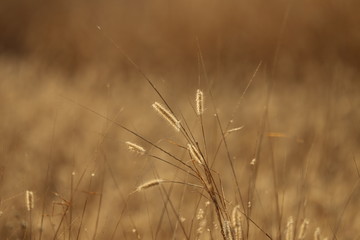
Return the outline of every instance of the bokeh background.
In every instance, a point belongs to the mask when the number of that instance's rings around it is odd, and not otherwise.
[[[281,222],[283,229],[289,216],[296,216],[298,226],[303,218],[310,218],[310,232],[319,225],[326,236],[347,239],[360,239],[358,174],[359,156],[360,58],[359,1],[287,0],[263,1],[175,0],[133,1],[125,0],[87,1],[1,0],[0,9],[0,234],[5,239],[30,239],[28,217],[24,203],[24,191],[34,191],[36,198],[33,227],[36,237],[44,203],[45,215],[44,238],[52,238],[61,219],[64,203],[54,192],[66,199],[70,197],[72,172],[75,172],[74,181],[79,183],[74,194],[74,230],[61,230],[62,237],[70,235],[75,238],[85,200],[89,202],[81,230],[80,239],[92,238],[100,196],[89,192],[103,192],[97,239],[109,239],[116,225],[117,214],[125,208],[126,214],[115,236],[119,239],[137,239],[132,229],[136,228],[144,240],[154,238],[158,224],[162,229],[157,237],[163,239],[173,236],[174,230],[172,224],[176,222],[174,215],[159,225],[159,216],[163,206],[163,199],[158,199],[158,192],[128,196],[138,185],[158,175],[164,178],[191,181],[170,167],[143,156],[129,153],[124,142],[129,140],[150,147],[144,142],[96,114],[113,119],[188,160],[188,156],[172,142],[185,145],[180,137],[152,111],[151,103],[161,100],[129,58],[149,77],[183,121],[187,121],[195,134],[200,138],[199,123],[193,111],[195,90],[199,88],[204,90],[207,107],[204,116],[210,153],[214,154],[220,136],[213,114],[217,111],[224,126],[232,119],[231,127],[245,126],[242,130],[228,136],[230,152],[241,180],[242,192],[246,195],[251,170],[248,165],[254,156],[261,132],[264,136],[259,161],[259,173],[257,191],[254,204],[254,219],[275,237],[278,233],[274,192],[279,193],[282,216]],[[185,196],[179,211],[187,220],[183,224],[190,229],[192,212],[197,210],[198,193],[175,188],[172,196]],[[226,157],[223,147],[215,169],[223,176],[226,192],[232,197],[234,189],[227,165],[221,162]],[[253,228],[251,237],[265,239],[263,234]],[[268,104],[268,116],[263,119],[264,107]],[[272,182],[275,175],[278,187],[275,192]],[[238,199],[229,197],[232,207]],[[270,101],[266,101],[269,87],[271,91]],[[276,164],[274,169],[271,163],[273,158]],[[72,225],[65,221],[63,227]],[[162,154],[150,148],[154,154]]]

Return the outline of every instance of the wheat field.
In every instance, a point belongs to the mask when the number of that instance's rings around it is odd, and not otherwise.
[[[3,0],[0,4],[0,134],[0,240],[95,239],[197,239],[252,240],[256,239],[291,240],[360,239],[360,153],[359,149],[360,119],[360,39],[358,24],[360,17],[357,12],[360,6],[357,1],[300,1],[290,0],[220,1],[216,0],[154,1],[43,1]]]

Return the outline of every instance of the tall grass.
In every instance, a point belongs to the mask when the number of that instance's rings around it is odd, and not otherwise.
[[[138,5],[97,8],[97,2],[87,5],[88,12],[81,7],[66,11],[67,7],[59,8],[59,13],[44,21],[36,14],[17,16],[15,21],[5,21],[4,35],[0,36],[0,50],[7,49],[10,55],[0,55],[0,134],[0,239],[204,239],[247,240],[258,239],[291,240],[360,239],[358,206],[360,178],[358,140],[359,72],[356,66],[356,30],[354,7],[316,2],[316,9],[313,4],[291,1],[279,2],[269,9],[260,2],[225,3],[200,1],[189,7],[186,2],[166,4],[146,3],[141,9]],[[1,19],[12,19],[11,11],[1,10]],[[19,19],[29,20],[25,30],[18,28]],[[86,14],[92,26],[80,28]],[[33,10],[42,16],[46,7]],[[8,41],[17,35],[21,41]],[[181,14],[170,15],[175,10]]]
[[[50,157],[45,166],[37,165],[40,170],[23,184],[23,191],[16,192],[19,186],[9,187],[13,180],[8,177],[11,162],[4,162],[1,206],[1,235],[9,239],[176,239],[283,239],[288,240],[337,238],[356,235],[357,218],[355,213],[358,190],[358,160],[352,156],[350,162],[341,162],[342,168],[331,174],[338,180],[329,179],[332,164],[341,164],[332,159],[318,160],[323,136],[320,128],[307,127],[318,132],[316,137],[301,125],[297,132],[297,122],[281,132],[281,125],[276,124],[272,114],[282,114],[279,105],[269,102],[270,112],[265,119],[263,104],[249,106],[246,102],[262,85],[256,85],[258,75],[249,72],[249,79],[238,96],[244,102],[237,106],[237,101],[231,100],[218,92],[219,88],[210,88],[204,84],[201,91],[196,85],[185,98],[173,97],[159,89],[154,81],[150,86],[155,95],[149,95],[147,103],[142,107],[137,106],[129,114],[131,121],[123,120],[124,112],[105,115],[91,107],[59,97],[64,105],[71,108],[71,114],[78,113],[92,120],[84,125],[76,125],[74,129],[91,129],[83,139],[96,135],[93,142],[85,142],[82,146],[90,145],[88,150],[72,148],[75,155],[64,155],[58,150],[75,145],[58,142],[63,132],[68,128],[61,124],[63,111],[59,112],[56,120],[50,121],[49,132],[51,152]],[[29,172],[33,172],[32,162],[22,162],[21,166],[14,164],[18,169],[27,168]],[[347,182],[337,182],[346,170],[350,170]],[[97,126],[101,130],[93,131],[99,119],[106,120]],[[331,187],[327,188],[322,181],[328,181]],[[264,104],[266,98],[255,97]],[[19,179],[16,170],[12,179]],[[261,135],[264,139],[259,146]],[[246,112],[249,116],[238,113]],[[275,100],[279,97],[274,93]],[[285,119],[286,123],[293,122]],[[13,156],[14,152],[7,152]]]

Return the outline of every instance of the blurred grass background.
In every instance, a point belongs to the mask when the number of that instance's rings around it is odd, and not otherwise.
[[[280,44],[279,58],[284,60],[282,67],[296,72],[310,64],[340,63],[357,68],[359,61],[359,31],[357,25],[360,19],[357,13],[359,2],[354,0],[346,1],[294,1],[276,0],[270,4],[265,0],[247,1],[189,1],[135,1],[45,1],[37,0],[30,2],[19,0],[3,0],[1,4],[1,30],[0,47],[1,53],[22,58],[27,57],[37,57],[50,66],[64,68],[68,70],[76,70],[91,63],[120,68],[128,65],[114,48],[97,30],[98,25],[138,63],[144,68],[159,71],[164,69],[182,71],[196,68],[196,38],[198,38],[210,69],[221,71],[233,70],[237,66],[262,61],[269,65],[273,64],[274,53]]]
[[[1,235],[15,240],[21,236],[26,214],[22,195],[25,190],[33,190],[39,203],[48,202],[47,214],[51,215],[51,203],[57,199],[49,192],[59,192],[68,197],[70,175],[74,171],[78,174],[95,172],[99,177],[94,187],[100,192],[102,169],[105,169],[104,198],[100,239],[107,239],[115,224],[112,216],[115,211],[121,211],[125,200],[120,196],[120,192],[125,196],[139,184],[153,177],[151,161],[127,153],[124,141],[139,141],[135,137],[118,129],[110,123],[67,100],[69,98],[126,125],[155,142],[161,140],[167,146],[166,139],[177,139],[174,133],[153,112],[150,106],[158,97],[138,72],[117,48],[115,44],[134,60],[151,79],[178,113],[182,113],[194,128],[198,127],[191,106],[196,88],[212,89],[217,109],[224,124],[232,118],[231,114],[259,63],[261,66],[233,119],[234,127],[244,125],[244,130],[229,138],[229,146],[246,191],[249,172],[247,165],[252,159],[258,138],[268,84],[273,83],[266,133],[277,132],[287,136],[281,138],[265,137],[258,189],[258,210],[254,217],[270,232],[274,231],[274,203],[270,181],[273,177],[269,158],[272,154],[277,164],[276,173],[280,191],[283,196],[284,222],[289,215],[294,215],[301,201],[307,198],[307,206],[302,215],[311,218],[312,230],[319,224],[330,236],[340,218],[341,223],[337,234],[343,239],[359,239],[359,195],[356,187],[349,204],[345,205],[358,178],[355,162],[359,162],[360,81],[359,76],[360,50],[359,1],[322,0],[308,1],[284,0],[266,1],[170,0],[140,1],[120,0],[114,1],[2,0],[0,4],[0,129],[1,133],[0,146],[0,227]],[[154,228],[144,216],[144,206],[152,206],[151,196],[144,201],[136,196],[128,213],[145,236]],[[214,137],[208,144],[214,147],[219,138],[207,90],[205,91],[209,106],[206,113],[209,135]],[[198,62],[198,43],[201,49],[210,83],[206,81]],[[306,162],[309,170],[305,185],[305,193],[299,193],[300,178]],[[157,169],[166,179],[174,177],[168,166],[158,165]],[[135,239],[125,222],[121,232],[130,239]],[[86,224],[93,225],[94,213],[89,213]],[[226,168],[219,163],[218,170],[226,176]],[[116,177],[110,177],[109,168],[113,168]],[[164,225],[163,237],[170,237]],[[233,187],[228,179],[230,196]],[[51,176],[46,180],[48,165]],[[254,230],[258,239],[264,237]],[[199,87],[198,80],[200,74],[202,80]],[[120,186],[120,190],[115,185],[116,180]]]

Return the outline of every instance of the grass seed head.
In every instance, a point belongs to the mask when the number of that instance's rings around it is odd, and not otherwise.
[[[245,127],[243,126],[239,126],[241,127],[238,127],[227,130],[227,133],[231,133],[234,132],[239,131]]]
[[[321,231],[319,227],[317,227],[314,233],[314,240],[321,240]]]
[[[140,155],[144,155],[146,152],[146,150],[144,148],[137,144],[127,141],[126,143],[128,147],[129,150],[136,153]]]
[[[203,92],[199,89],[197,89],[196,96],[196,112],[198,116],[199,114],[199,116],[203,114],[204,110],[204,99]]]
[[[287,223],[286,234],[286,238],[284,239],[289,240],[294,240],[294,221],[292,216],[291,215],[288,219]]]
[[[201,165],[203,165],[205,162],[203,157],[195,146],[191,144],[188,144],[188,150],[192,159],[199,163]]]
[[[152,106],[164,119],[168,121],[173,128],[178,132],[179,132],[181,128],[180,121],[167,109],[160,104],[161,103],[155,102]]]
[[[300,227],[299,236],[298,235],[298,240],[304,240],[306,235],[307,230],[309,222],[309,220],[308,219],[304,219]]]
[[[230,221],[227,221],[227,220],[223,222],[223,229],[224,235],[226,240],[233,240],[232,232],[231,230]]]
[[[234,230],[234,236],[235,240],[242,240],[243,238],[243,233],[242,218],[242,214],[240,210],[240,206],[238,205],[236,206],[235,206],[232,212],[232,220],[231,218],[233,228]]]
[[[137,187],[136,191],[138,192],[151,187],[159,185],[163,182],[165,181],[161,179],[154,179],[152,180],[151,180],[142,184],[141,185]]]
[[[26,199],[25,199],[27,210],[30,211],[34,208],[34,195],[32,191],[28,191],[27,189],[26,194]]]

